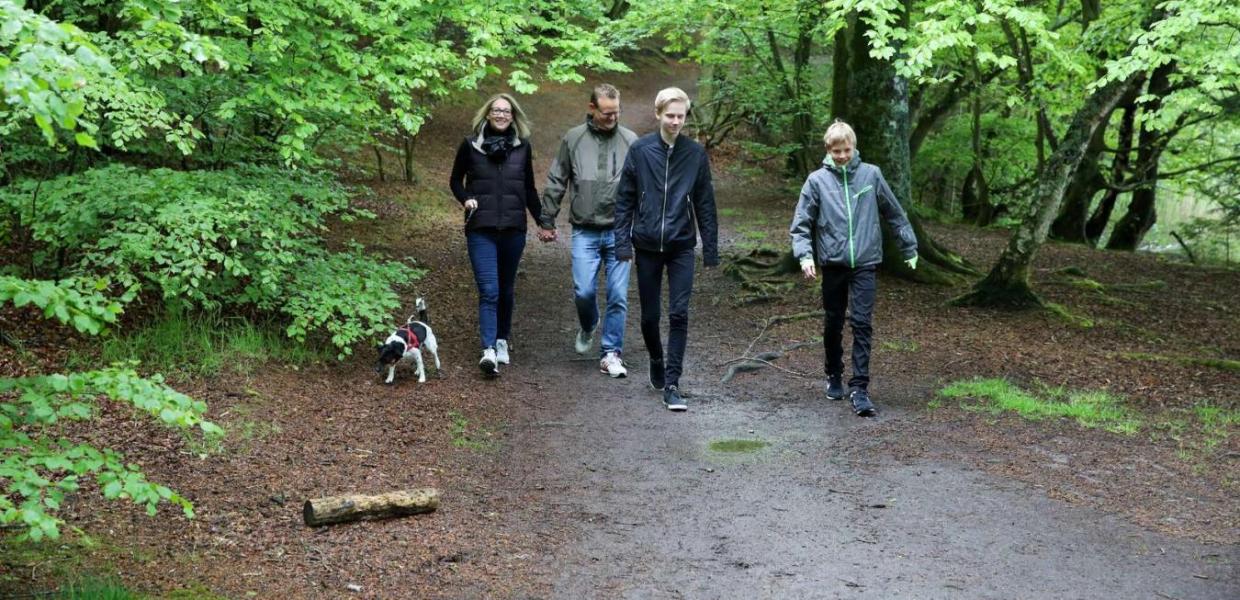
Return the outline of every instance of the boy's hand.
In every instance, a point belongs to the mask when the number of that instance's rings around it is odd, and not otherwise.
[[[905,260],[906,265],[908,265],[910,269],[915,270],[917,266],[918,257],[919,256],[915,255]]]
[[[539,239],[544,243],[551,242],[555,241],[558,236],[557,231],[553,229],[552,230],[542,229],[540,228],[537,234]]]
[[[811,280],[816,278],[816,273],[814,263],[812,258],[807,257],[807,258],[801,260],[800,264],[804,277]]]

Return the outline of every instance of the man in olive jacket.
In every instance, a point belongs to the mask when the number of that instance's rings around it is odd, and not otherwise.
[[[638,136],[619,124],[620,94],[614,86],[604,83],[595,87],[590,98],[586,122],[571,129],[563,137],[543,188],[539,238],[546,243],[557,239],[555,222],[563,198],[570,185],[572,189],[569,221],[572,225],[572,270],[579,327],[575,342],[575,350],[582,355],[590,351],[599,317],[596,295],[599,270],[605,264],[606,288],[606,310],[603,318],[599,367],[601,372],[615,378],[627,376],[622,360],[630,263],[617,260],[613,228],[615,213],[615,192],[628,150]]]
[[[872,417],[877,413],[867,391],[870,380],[869,364],[872,332],[871,324],[876,292],[876,269],[883,259],[880,216],[890,224],[903,258],[912,269],[917,267],[917,240],[906,214],[876,165],[861,162],[859,153],[855,151],[856,135],[850,126],[838,119],[823,136],[828,154],[821,168],[810,174],[803,186],[790,228],[792,250],[808,280],[816,278],[816,265],[822,272],[822,301],[825,314],[824,325],[825,370],[828,380],[826,395],[831,401],[844,398],[842,379],[842,332],[845,312],[851,303],[849,319],[853,333],[852,360],[853,376],[849,381],[851,406],[858,416]]]

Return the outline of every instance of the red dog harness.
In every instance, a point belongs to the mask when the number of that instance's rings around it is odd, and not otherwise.
[[[410,348],[420,348],[420,342],[417,336],[411,328],[407,325],[397,330],[397,332],[404,331],[407,335],[407,340],[401,340],[405,342],[406,350]]]

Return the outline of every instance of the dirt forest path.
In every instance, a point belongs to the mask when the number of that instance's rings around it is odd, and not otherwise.
[[[534,587],[555,598],[1234,598],[1240,596],[1235,547],[1204,545],[1149,531],[1106,513],[1054,500],[1032,485],[991,475],[962,462],[906,450],[931,438],[921,427],[917,441],[905,440],[904,431],[917,425],[928,391],[926,378],[880,365],[879,401],[884,413],[875,420],[858,419],[842,404],[823,401],[819,381],[771,369],[721,385],[722,363],[741,354],[756,333],[752,311],[736,311],[730,299],[737,286],[717,271],[697,273],[683,386],[691,396],[687,414],[670,414],[646,382],[646,353],[640,336],[635,282],[631,283],[625,346],[630,377],[614,381],[598,373],[596,360],[575,355],[570,344],[576,328],[567,243],[570,231],[561,214],[559,243],[541,244],[530,234],[519,281],[513,364],[490,386],[513,407],[496,480],[487,485],[526,509],[503,525],[547,543],[525,562],[547,580]],[[557,136],[581,115],[534,101],[527,104],[544,135],[535,138],[543,173]],[[636,117],[663,82],[629,75],[619,82],[625,93],[626,123],[643,133],[651,128]],[[716,168],[720,209],[736,209],[756,192]],[[770,445],[751,453],[716,453],[712,441],[759,440]],[[740,240],[736,219],[724,218],[724,251]],[[689,90],[691,81],[683,71],[664,74]],[[880,298],[878,320],[899,308]],[[820,350],[811,346],[803,364],[814,365]],[[472,348],[471,335],[457,335],[464,348]]]

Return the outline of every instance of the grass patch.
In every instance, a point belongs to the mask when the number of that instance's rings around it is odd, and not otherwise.
[[[715,452],[734,453],[751,453],[756,452],[770,446],[770,443],[762,440],[731,439],[713,441],[709,445],[710,450]]]
[[[717,211],[719,216],[728,217],[730,218],[739,216],[740,212],[739,209],[732,207],[725,208],[721,208]]]
[[[48,597],[57,600],[141,600],[147,597],[131,591],[118,582],[113,580],[88,578],[80,581],[67,584],[57,593]]]
[[[451,442],[454,447],[463,448],[483,452],[495,450],[496,443],[492,438],[493,432],[483,427],[471,425],[468,419],[462,414],[452,410],[448,415],[452,419],[451,430]]]
[[[1146,353],[1129,352],[1119,354],[1124,359],[1175,363],[1185,366],[1203,366],[1233,372],[1240,372],[1240,361],[1225,359],[1168,356]]]
[[[1141,427],[1141,419],[1122,405],[1122,398],[1104,391],[1088,391],[1066,392],[1062,388],[1043,390],[1052,398],[1045,398],[1034,395],[1003,379],[975,379],[953,383],[939,391],[939,395],[948,398],[961,399],[970,398],[984,401],[985,405],[977,408],[993,413],[1014,412],[1027,419],[1036,420],[1047,418],[1070,418],[1087,428],[1101,428],[1115,433],[1128,434],[1136,433]]]
[[[214,375],[226,370],[242,374],[250,374],[260,365],[273,361],[296,365],[306,364],[327,359],[332,353],[298,344],[274,326],[259,325],[239,317],[225,318],[218,315],[168,312],[159,320],[125,333],[103,339],[100,345],[102,364],[137,360],[153,371],[201,376]],[[95,362],[90,356],[78,355],[71,359],[70,366],[84,368]]]
[[[1176,457],[1185,462],[1194,463],[1194,469],[1199,471],[1208,468],[1212,456],[1227,447],[1231,436],[1240,426],[1240,410],[1216,405],[1209,401],[1199,401],[1193,407],[1176,409],[1151,425],[1151,440],[1155,442],[1167,442],[1176,445]]]

